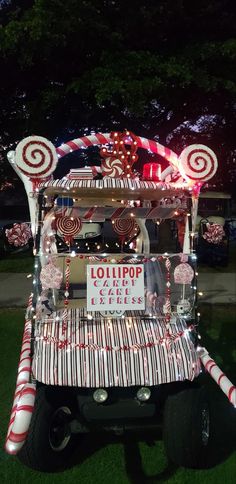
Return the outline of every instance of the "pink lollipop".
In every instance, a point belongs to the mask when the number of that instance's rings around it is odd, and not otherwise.
[[[21,172],[29,177],[34,179],[41,178],[45,178],[49,176],[55,169],[58,161],[56,150],[54,146],[50,141],[43,137],[37,136],[29,136],[21,141],[16,148],[16,163]]]
[[[108,176],[114,178],[120,178],[123,173],[123,164],[121,160],[110,157],[103,159],[101,166],[102,174],[104,176]]]
[[[40,279],[42,286],[42,290],[49,289],[58,289],[60,288],[63,277],[63,275],[59,268],[56,267],[52,261],[49,261],[42,269],[40,275]]]
[[[174,279],[175,283],[180,284],[190,284],[194,276],[194,271],[191,266],[187,263],[181,263],[175,267],[174,274]]]
[[[208,180],[212,178],[216,172],[218,165],[217,158],[215,154],[211,149],[204,145],[198,144],[194,144],[185,148],[180,155],[179,160],[179,170],[183,178],[196,182],[203,182]]]

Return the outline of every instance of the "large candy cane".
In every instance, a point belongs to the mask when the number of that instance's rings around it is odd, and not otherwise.
[[[63,144],[56,149],[58,156],[62,157],[72,152],[82,148],[86,148],[90,146],[94,146],[113,142],[110,133],[103,134],[99,133],[97,134],[78,138]],[[153,153],[158,154],[168,160],[174,167],[178,169],[178,157],[176,153],[168,148],[165,147],[158,142],[141,137],[136,137],[138,147],[145,149]],[[127,145],[133,141],[129,140],[129,136],[127,134]]]
[[[216,382],[224,393],[225,393],[231,403],[236,407],[236,387],[232,383],[217,365],[213,359],[210,356],[207,350],[202,347],[198,347],[198,353],[200,354],[200,358],[205,368]]]
[[[12,454],[16,454],[22,447],[26,439],[34,407],[36,391],[36,383],[30,383],[31,369],[31,339],[32,325],[31,321],[26,319],[24,330],[17,378],[13,404],[8,429],[5,446],[7,453]]]

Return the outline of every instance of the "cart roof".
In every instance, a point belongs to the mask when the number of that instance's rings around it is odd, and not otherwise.
[[[74,197],[90,200],[97,200],[104,199],[109,200],[114,199],[119,200],[123,199],[130,200],[142,200],[157,201],[166,198],[180,196],[186,194],[182,187],[177,188],[177,187],[170,183],[147,181],[143,181],[128,179],[105,178],[98,180],[70,180],[66,179],[58,180],[51,180],[39,185],[39,189],[44,189],[44,193],[48,195],[55,195],[59,194]]]

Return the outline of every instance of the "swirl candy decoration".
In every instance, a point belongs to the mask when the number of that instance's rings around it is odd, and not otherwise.
[[[16,148],[16,164],[17,166],[23,174],[33,179],[45,178],[52,174],[56,167],[58,159],[56,150],[54,146],[50,141],[43,137],[39,136],[29,136],[21,141]]]
[[[135,220],[131,219],[115,219],[114,222],[113,227],[114,231],[118,234],[120,238],[124,240],[126,236],[130,235],[130,233],[134,231],[135,227]]]
[[[180,155],[179,160],[179,170],[184,179],[194,182],[204,182],[212,178],[216,172],[218,165],[217,158],[215,154],[211,149],[204,145],[198,144],[194,144],[185,148]]]
[[[104,176],[108,176],[114,178],[119,178],[122,176],[123,172],[123,164],[121,160],[119,159],[115,159],[112,157],[106,157],[102,162],[101,167],[102,175]]]
[[[56,220],[56,228],[59,233],[63,235],[66,242],[70,244],[73,240],[75,236],[76,235],[80,232],[82,227],[82,223],[80,219],[78,218],[72,218],[65,216],[63,217],[57,217]]]

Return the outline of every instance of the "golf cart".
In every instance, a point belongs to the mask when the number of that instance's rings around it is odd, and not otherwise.
[[[23,139],[8,157],[24,183],[28,195],[34,241],[35,269],[32,293],[29,298],[14,400],[6,441],[6,452],[18,455],[21,462],[37,470],[54,471],[64,468],[74,447],[82,444],[83,434],[98,432],[113,432],[119,435],[129,429],[163,427],[163,438],[168,457],[177,465],[199,468],[205,465],[211,430],[210,412],[206,390],[198,384],[198,377],[204,365],[217,381],[221,371],[212,361],[205,349],[199,346],[196,306],[196,257],[189,227],[190,221],[194,225],[197,213],[197,202],[201,184],[215,173],[218,164],[213,151],[202,145],[194,145],[184,149],[180,156],[159,144],[125,131],[79,138],[56,148],[47,140],[37,135]],[[71,152],[92,145],[100,146],[101,166],[74,170],[61,180],[53,180],[52,175],[59,158]],[[166,238],[166,251],[159,253],[158,232],[165,220],[174,220],[182,215],[185,231],[181,253],[172,253],[167,248],[172,246],[170,238]],[[134,170],[138,149],[147,149],[169,160],[169,167],[163,171],[158,163],[146,163],[142,177]],[[221,385],[231,402],[235,402],[235,390],[230,390],[232,384],[226,379]],[[196,153],[204,167],[199,171],[194,162]],[[174,181],[165,181],[174,172]]]

